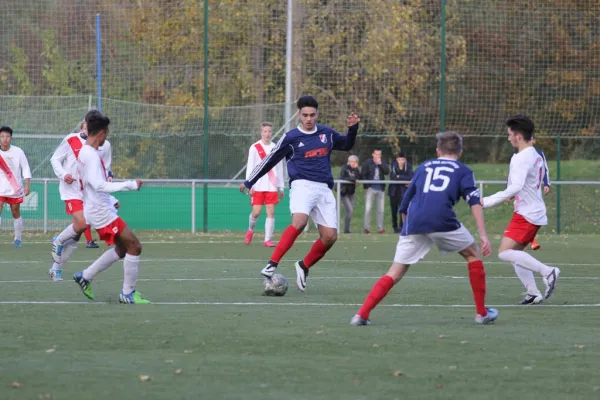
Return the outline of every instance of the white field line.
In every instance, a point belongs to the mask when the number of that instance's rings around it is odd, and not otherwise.
[[[265,278],[259,277],[230,277],[228,278],[141,278],[137,281],[144,282],[168,282],[205,281],[209,282],[224,281],[260,281]],[[329,280],[376,280],[382,276],[330,276],[320,277],[316,277],[311,277],[310,281]],[[406,276],[402,279],[415,280],[469,280],[468,276]],[[21,283],[35,283],[56,284],[59,282],[53,282],[48,279],[28,280],[0,280],[0,284]],[[600,280],[600,276],[590,277],[567,277],[561,276],[559,280]],[[517,276],[487,276],[486,280],[498,280],[517,279]],[[121,281],[117,278],[115,279],[102,279],[102,281]],[[67,282],[71,280],[70,275],[63,281]]]
[[[178,305],[222,306],[297,306],[304,307],[308,306],[321,307],[358,307],[362,304],[354,303],[311,303],[289,302],[204,302],[198,301],[196,302],[154,302],[153,305],[165,305],[169,306]],[[67,301],[0,301],[0,305],[102,305],[115,304],[117,303],[103,302]],[[473,304],[382,304],[377,307],[416,308],[472,308]],[[589,308],[600,307],[600,304],[567,304],[559,305],[545,304],[535,308]],[[505,308],[531,308],[516,304],[508,304],[504,305],[488,305],[492,307]]]
[[[205,262],[209,263],[222,262],[238,262],[264,264],[267,259],[251,259],[229,258],[157,258],[144,259],[142,254],[141,262],[188,262],[201,263]],[[352,259],[348,259],[344,260],[340,259],[322,259],[318,263],[379,263],[390,264],[392,260],[382,260],[364,259],[360,260]],[[27,264],[42,263],[52,265],[51,257],[48,257],[49,261],[33,260],[20,260],[16,261],[0,260],[0,264]],[[418,262],[418,264],[430,264],[434,265],[455,264],[464,265],[465,261],[444,261],[427,260]],[[558,263],[557,266],[600,266],[600,263]],[[501,261],[484,261],[484,265],[510,265],[509,263]],[[91,263],[96,260],[73,260],[68,263]],[[281,262],[285,263],[286,261]]]

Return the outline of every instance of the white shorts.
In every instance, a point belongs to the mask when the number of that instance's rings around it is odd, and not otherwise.
[[[457,230],[448,232],[439,232],[401,236],[398,242],[394,258],[394,262],[404,264],[414,264],[424,258],[434,243],[442,253],[459,252],[465,249],[474,243],[474,238],[462,224]]]
[[[332,191],[327,184],[305,180],[295,180],[291,183],[290,194],[290,210],[292,214],[299,213],[310,215],[314,222],[325,227],[337,229],[337,212],[336,201]]]

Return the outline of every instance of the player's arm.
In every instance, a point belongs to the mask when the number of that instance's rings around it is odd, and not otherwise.
[[[130,180],[123,182],[107,182],[105,177],[103,175],[103,171],[100,159],[96,154],[92,154],[92,156],[84,156],[85,159],[80,160],[82,164],[82,171],[83,179],[92,186],[93,189],[99,192],[111,193],[116,192],[123,191],[138,190],[139,186],[138,182],[134,180]],[[82,158],[82,154],[80,152],[80,159]]]
[[[260,178],[266,174],[280,162],[284,158],[293,151],[293,150],[286,136],[284,135],[273,150],[255,167],[241,187],[240,188],[241,192],[246,188],[250,189]]]
[[[356,138],[358,131],[359,124],[357,123],[348,128],[347,134],[343,135],[336,131],[332,129],[333,133],[332,137],[333,141],[333,150],[348,151],[352,149],[355,143]]]
[[[63,167],[63,163],[66,158],[71,150],[69,145],[65,138],[60,144],[56,149],[53,154],[50,161],[55,174],[60,180],[64,180],[65,176],[68,174]]]
[[[405,222],[406,216],[408,209],[409,205],[416,193],[416,183],[417,179],[416,178],[422,169],[418,168],[414,175],[415,179],[412,180],[403,198],[399,208],[402,217],[402,221]]]
[[[486,232],[483,209],[481,203],[480,192],[476,185],[474,175],[470,170],[469,172],[464,174],[461,179],[460,186],[461,194],[464,200],[469,204],[473,217],[475,220],[479,235],[481,244],[481,251],[484,256],[487,256],[491,254],[491,246]]]
[[[28,161],[24,153],[25,152],[21,152],[20,159],[20,165],[22,173],[23,179],[25,180],[25,184],[24,193],[27,197],[30,193],[30,185],[32,176]]]
[[[514,166],[511,163],[510,174],[510,183],[505,190],[498,192],[495,194],[484,198],[482,204],[484,208],[489,208],[495,206],[513,198],[521,191],[525,184],[528,166],[524,165]]]
[[[252,172],[256,166],[256,157],[257,153],[255,148],[253,144],[249,149],[248,155],[248,159],[246,167],[246,180],[249,179]]]
[[[105,141],[101,155],[106,169],[109,180],[110,181],[112,181],[114,177],[112,170],[112,147],[109,141]]]
[[[281,161],[276,165],[275,170],[277,183],[277,187],[279,192],[280,198],[282,198],[284,194],[285,185],[284,180],[284,170],[283,161]]]
[[[547,161],[545,155],[541,150],[540,154],[542,158],[543,162],[544,171],[543,178],[544,194],[548,194],[550,191],[549,168],[548,167]]]

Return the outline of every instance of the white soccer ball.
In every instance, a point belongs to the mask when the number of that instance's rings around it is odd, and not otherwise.
[[[279,274],[275,274],[270,278],[265,278],[263,284],[264,282],[264,295],[269,296],[284,296],[288,289],[288,282],[284,275]]]

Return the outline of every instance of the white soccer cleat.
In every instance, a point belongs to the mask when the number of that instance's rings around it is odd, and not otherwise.
[[[59,270],[55,270],[51,268],[49,271],[49,276],[51,281],[63,281],[62,274],[62,270],[58,269]]]
[[[558,278],[560,273],[560,269],[558,268],[553,268],[552,272],[543,278],[543,281],[546,287],[545,293],[544,295],[544,299],[548,299],[555,289]]]
[[[371,323],[369,319],[364,319],[359,315],[357,314],[351,319],[350,324],[352,326],[366,326],[371,325]]]
[[[275,272],[277,267],[277,265],[270,262],[266,265],[266,267],[261,270],[261,274],[266,277],[269,278],[271,278]]]
[[[476,315],[475,319],[475,323],[480,324],[489,324],[495,321],[498,317],[499,313],[497,309],[491,308],[487,308],[487,312],[486,316],[482,316],[478,314]]]
[[[303,293],[306,289],[306,280],[308,273],[308,269],[304,267],[301,263],[303,261],[299,261],[295,263],[295,267],[297,275],[297,279],[296,282],[298,290],[302,291]]]

